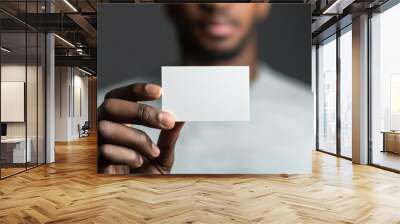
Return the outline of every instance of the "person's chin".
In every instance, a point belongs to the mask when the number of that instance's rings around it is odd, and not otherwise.
[[[233,44],[229,42],[224,42],[220,41],[220,42],[215,41],[217,42],[208,43],[205,47],[210,51],[215,51],[213,52],[224,54],[226,52],[231,52],[234,48],[235,50],[235,44]]]

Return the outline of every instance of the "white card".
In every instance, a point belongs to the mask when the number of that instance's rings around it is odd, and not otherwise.
[[[176,121],[250,121],[249,66],[162,66],[162,110],[169,112],[175,116]]]

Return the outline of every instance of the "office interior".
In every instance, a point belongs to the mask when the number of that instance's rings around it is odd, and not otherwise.
[[[0,184],[7,185],[7,181],[22,176],[28,178],[34,170],[57,166],[58,161],[68,161],[68,157],[81,152],[80,144],[95,144],[96,128],[96,26],[96,3],[108,3],[113,1],[81,0],[2,0],[0,4],[0,22],[1,108]],[[351,173],[361,165],[367,167],[366,173],[397,175],[400,171],[400,65],[398,61],[400,49],[400,31],[398,27],[400,20],[400,3],[396,0],[369,0],[365,1],[345,0],[294,0],[294,4],[302,3],[310,4],[312,13],[312,62],[312,87],[315,105],[315,147],[312,152],[314,157],[327,156],[336,160],[328,166],[314,167],[314,170],[337,169],[337,165],[347,161],[352,164],[344,167]],[[94,146],[89,157],[95,159],[96,151]],[[340,176],[340,171],[329,174]],[[280,0],[272,0],[273,4]]]
[[[1,30],[0,34],[1,42],[1,122],[0,179],[5,178],[44,164],[54,162],[54,144],[78,139],[95,132],[95,119],[96,107],[95,103],[96,89],[95,54],[84,36],[77,29],[78,25],[70,24],[76,31],[70,31],[71,28],[64,27],[60,30],[56,25],[61,25],[58,17],[54,18],[50,27],[45,27],[47,19],[38,17],[52,11],[53,15],[64,11],[68,12],[70,6],[58,1],[38,1],[4,1],[0,2],[1,12]],[[73,41],[67,40],[69,36],[73,37]],[[58,30],[63,32],[48,33]],[[85,57],[86,61],[78,60]],[[71,19],[67,22],[71,23]]]
[[[374,9],[369,10],[367,15],[361,15],[356,19],[350,15],[343,16],[338,21],[338,28],[334,30],[324,30],[319,37],[314,38],[314,47],[313,51],[315,63],[316,83],[316,119],[317,123],[316,132],[316,150],[351,160],[357,163],[367,164],[398,172],[400,168],[399,143],[399,70],[395,54],[399,49],[398,38],[400,33],[395,24],[400,18],[400,6],[390,1]],[[363,106],[355,111],[352,108]],[[357,122],[357,126],[353,127],[353,122]],[[362,139],[354,139],[353,134],[357,137]],[[357,148],[351,145],[357,143]],[[358,72],[360,76],[356,76]]]

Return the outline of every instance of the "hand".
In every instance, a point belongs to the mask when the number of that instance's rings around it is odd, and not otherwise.
[[[161,87],[155,84],[137,83],[128,86],[115,89],[106,94],[105,100],[102,105],[98,108],[99,131],[98,136],[98,171],[101,173],[126,174],[132,173],[157,174],[165,174],[170,173],[174,160],[174,147],[184,123],[176,123],[174,117],[170,114],[154,107],[139,103],[137,101],[146,101],[159,99],[161,95]],[[144,132],[135,128],[135,125],[143,125],[161,130],[157,144],[153,143],[149,136]],[[131,128],[126,124],[132,124]]]

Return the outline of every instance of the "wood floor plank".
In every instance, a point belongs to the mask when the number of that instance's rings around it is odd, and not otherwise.
[[[318,152],[313,152],[313,175],[199,175],[145,177],[98,175],[96,171],[96,140],[94,136],[73,142],[56,144],[56,163],[42,166],[0,181],[0,223],[400,223],[400,175],[368,166],[355,165],[348,161]]]

